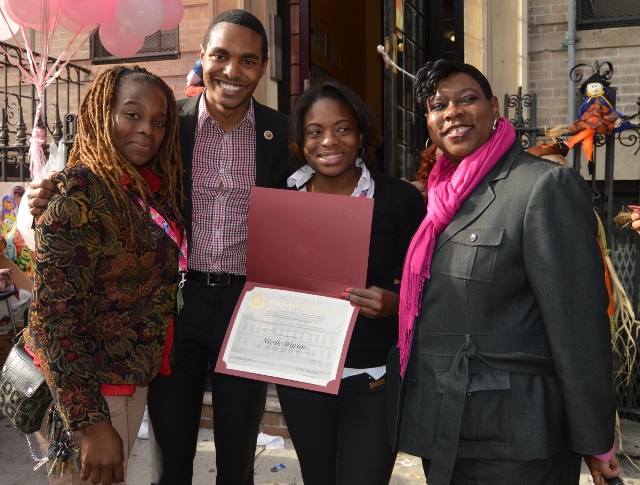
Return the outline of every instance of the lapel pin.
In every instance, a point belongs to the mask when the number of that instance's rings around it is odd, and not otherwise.
[[[266,130],[264,133],[264,135],[265,139],[269,140],[273,139],[273,134],[270,130]]]

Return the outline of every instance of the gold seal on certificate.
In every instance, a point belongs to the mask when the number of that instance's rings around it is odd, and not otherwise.
[[[263,306],[266,301],[266,299],[264,295],[260,293],[255,293],[249,300],[249,305],[251,309],[255,310],[259,309]]]
[[[356,305],[339,297],[345,288],[366,288],[372,215],[374,203],[373,199],[252,187],[249,208],[246,271],[246,281],[235,309],[214,368],[215,372],[334,394],[338,393],[350,340],[359,309]]]

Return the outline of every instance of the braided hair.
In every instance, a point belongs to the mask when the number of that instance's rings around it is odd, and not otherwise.
[[[110,129],[111,123],[112,105],[122,81],[148,82],[161,88],[167,98],[168,114],[165,136],[158,152],[146,166],[163,183],[158,193],[174,207],[180,207],[184,199],[182,177],[183,171],[179,143],[179,126],[177,106],[173,92],[162,79],[143,68],[136,65],[119,65],[101,73],[87,89],[80,105],[77,123],[77,133],[67,165],[84,164],[102,180],[107,201],[114,213],[122,215],[137,243],[140,241],[140,231],[147,231],[146,221],[138,206],[122,188],[123,173],[127,174],[131,180],[130,191],[141,199],[148,210],[151,193],[145,178],[138,171],[115,147]],[[162,213],[161,207],[154,207]]]

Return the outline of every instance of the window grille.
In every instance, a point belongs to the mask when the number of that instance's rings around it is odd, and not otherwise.
[[[583,30],[616,27],[622,27],[640,25],[640,1],[620,0],[576,0],[577,4],[577,19],[578,29]]]
[[[98,29],[93,35],[91,39],[91,49],[92,63],[97,64],[117,63],[126,62],[135,62],[155,60],[174,59],[179,58],[179,28],[178,27],[167,31],[159,31],[146,37],[142,48],[139,52],[132,56],[127,58],[121,58],[113,55],[105,49],[100,40]]]

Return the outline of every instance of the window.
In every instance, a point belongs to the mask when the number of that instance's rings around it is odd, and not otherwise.
[[[136,54],[127,58],[120,58],[113,55],[105,49],[100,40],[98,30],[93,35],[91,39],[91,57],[94,64],[118,63],[126,61],[145,61],[154,60],[175,59],[179,58],[179,28],[178,27],[167,31],[159,31],[151,35],[146,37],[142,49]]]
[[[577,19],[578,29],[582,30],[631,26],[640,25],[640,2],[627,0],[576,0],[577,4]]]

